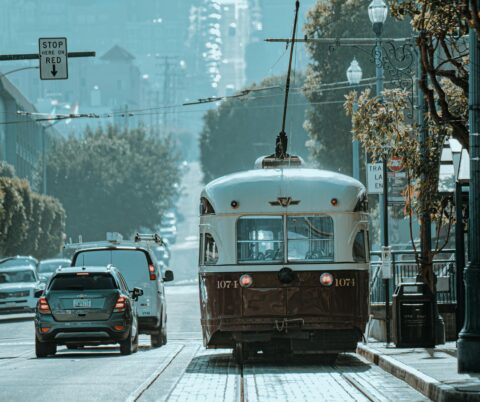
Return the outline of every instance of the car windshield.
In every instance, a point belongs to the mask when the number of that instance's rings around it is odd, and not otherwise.
[[[35,282],[37,281],[34,273],[30,270],[20,270],[22,271],[4,272],[0,272],[0,284],[5,283],[31,282]]]
[[[30,259],[26,258],[10,258],[12,259],[7,259],[3,261],[0,261],[0,265],[2,268],[20,266],[30,266],[35,267],[35,263]]]
[[[111,264],[120,271],[131,288],[140,281],[149,281],[149,271],[148,267],[149,263],[145,252],[141,250],[136,250],[114,249],[112,250],[89,250],[81,251],[78,253],[74,263],[75,266],[106,266]]]
[[[68,261],[62,262],[64,261],[56,261],[52,262],[40,262],[38,270],[39,273],[51,273],[55,272],[57,268],[62,267],[66,267],[70,266],[70,262]]]
[[[115,282],[111,275],[102,273],[81,273],[60,275],[55,277],[51,283],[50,290],[76,290],[80,291],[89,290],[103,290],[118,289]]]

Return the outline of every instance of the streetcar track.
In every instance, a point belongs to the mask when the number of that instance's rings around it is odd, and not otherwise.
[[[160,376],[172,363],[179,354],[184,349],[185,345],[180,345],[175,352],[169,359],[167,363],[163,365],[158,368],[139,386],[127,397],[126,402],[134,402],[138,400],[152,385]]]
[[[351,376],[341,373],[340,372],[341,377],[348,383],[356,389],[370,401],[373,402],[377,401],[377,399],[373,398],[366,390],[362,389],[360,385],[352,378],[349,377]]]
[[[237,365],[239,368],[239,384],[238,388],[239,390],[239,400],[240,402],[244,402],[245,400],[244,380],[244,364],[239,364]]]

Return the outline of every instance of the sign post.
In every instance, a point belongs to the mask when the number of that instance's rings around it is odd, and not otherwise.
[[[41,80],[57,80],[68,79],[68,63],[67,40],[64,36],[60,38],[39,38],[40,76]]]

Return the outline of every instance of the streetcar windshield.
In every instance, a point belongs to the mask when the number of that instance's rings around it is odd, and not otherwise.
[[[288,261],[325,262],[334,260],[334,241],[333,221],[331,217],[325,216],[307,217],[299,216],[287,217],[288,239]]]
[[[284,240],[283,221],[282,216],[274,217],[255,216],[255,217],[248,216],[239,218],[237,225],[237,252],[238,262],[251,263],[270,263],[283,261]]]

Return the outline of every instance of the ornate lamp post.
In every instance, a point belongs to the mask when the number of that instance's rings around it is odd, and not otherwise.
[[[349,84],[353,87],[357,86],[360,82],[362,78],[362,70],[359,64],[354,57],[346,73]],[[353,168],[353,177],[358,180],[360,180],[360,144],[358,140],[354,140],[352,146]],[[353,112],[357,112],[358,105],[356,101],[353,106]]]
[[[382,99],[384,75],[382,55],[381,36],[388,13],[388,8],[386,4],[383,0],[373,0],[368,7],[368,13],[372,26],[374,32],[376,36],[375,56],[376,74],[376,96]],[[385,251],[389,246],[388,221],[388,188],[387,165],[387,158],[385,154],[383,161],[383,194],[380,194],[379,200],[380,210],[380,216],[382,240],[382,244]],[[386,340],[387,346],[390,342],[390,322],[389,295],[390,281],[388,276],[384,278],[385,296],[385,310],[386,332]]]
[[[465,292],[465,319],[464,326],[459,335],[458,348],[458,372],[480,372],[480,295],[479,291],[480,281],[480,165],[480,65],[480,56],[479,37],[475,30],[471,29],[469,35],[470,62],[469,81],[469,118],[470,140],[470,181],[469,204],[469,261],[464,272]],[[477,0],[476,4],[480,6],[480,1]]]

